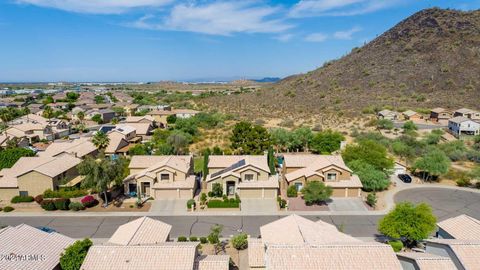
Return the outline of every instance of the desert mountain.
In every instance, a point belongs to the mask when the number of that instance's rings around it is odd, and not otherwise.
[[[426,109],[439,106],[453,108],[467,107],[480,109],[480,10],[468,12],[433,8],[420,11],[409,17],[361,48],[354,48],[348,55],[325,64],[320,68],[305,74],[290,76],[273,85],[258,92],[238,95],[213,97],[204,101],[210,106],[253,119],[261,117],[282,117],[291,116],[296,118],[327,113],[349,116],[386,106],[398,109]]]

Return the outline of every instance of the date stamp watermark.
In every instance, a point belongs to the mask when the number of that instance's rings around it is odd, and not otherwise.
[[[10,262],[29,261],[44,261],[46,260],[46,256],[42,254],[19,254],[15,253],[3,254],[0,253],[0,262]]]

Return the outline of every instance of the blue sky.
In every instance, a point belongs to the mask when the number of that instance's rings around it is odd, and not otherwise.
[[[248,78],[271,76],[282,77],[315,69],[326,61],[341,57],[353,48],[371,40],[408,16],[424,8],[437,7],[467,10],[480,8],[480,0],[295,0],[275,1],[259,0],[227,1],[194,0],[186,1],[164,0],[0,0],[0,81],[143,81]]]

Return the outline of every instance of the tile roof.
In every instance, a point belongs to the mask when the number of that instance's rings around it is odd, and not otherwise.
[[[279,188],[279,181],[277,176],[270,176],[268,180],[246,181],[242,181],[238,183],[237,188],[241,189],[244,188],[248,189],[249,188]]]
[[[437,226],[442,229],[454,238],[459,239],[480,240],[480,221],[474,218],[464,214],[463,214],[456,217],[450,218],[443,221],[437,223]]]
[[[466,121],[473,121],[470,119],[462,116],[459,116],[455,117],[451,118],[450,117],[449,122],[457,123],[459,124]]]
[[[91,153],[96,151],[97,149],[93,143],[88,139],[90,138],[83,137],[74,140],[60,141],[56,141],[49,145],[44,152],[40,152],[38,156],[56,156],[62,153],[67,153],[81,158]]]
[[[321,221],[315,222],[297,215],[293,214],[260,227],[261,234],[263,243],[267,245],[272,244],[289,244],[293,245],[306,244],[327,244],[343,242],[361,242],[359,240],[343,233],[339,232],[335,226]]]
[[[151,245],[163,243],[167,241],[171,230],[172,226],[161,221],[157,220],[147,217],[142,217],[122,225],[117,229],[108,242],[112,244],[121,245]]]
[[[267,172],[270,172],[268,165],[267,159],[267,155],[211,155],[209,157],[208,168],[219,168],[226,169],[231,168],[227,171],[236,171],[242,168],[250,165]],[[209,175],[210,179],[215,179],[210,175]],[[242,162],[242,164],[239,163]]]
[[[228,270],[229,266],[230,256],[226,255],[202,255],[196,258],[194,265],[194,270]]]
[[[179,170],[183,172],[188,172],[191,166],[192,155],[168,155],[158,156],[140,155],[136,155],[132,157],[129,166],[130,169],[134,168],[135,169],[147,169],[150,171],[165,165],[170,166]]]
[[[127,127],[135,129],[137,135],[146,135],[150,133],[152,129],[152,125],[151,123],[147,123],[137,122],[135,123],[131,123],[119,124],[118,123],[117,128],[127,128]]]
[[[388,115],[395,114],[397,113],[390,110],[386,109],[384,110],[382,110],[377,113],[380,115],[385,115],[383,116]]]
[[[149,112],[148,111],[147,115],[172,115],[176,113],[174,111],[166,110],[153,110]]]
[[[320,169],[331,165],[335,165],[348,171],[351,171],[345,164],[341,156],[339,155],[326,155],[304,154],[285,154],[283,155],[285,163],[285,166],[290,167],[300,168],[304,168],[311,167]]]
[[[416,252],[401,252],[396,254],[399,259],[405,258],[408,260],[413,260],[420,270],[444,270],[457,269],[453,262],[450,258],[436,255],[428,253]]]
[[[251,268],[264,267],[265,265],[265,246],[262,241],[262,239],[258,239],[250,238],[248,240],[248,261],[249,265]]]
[[[439,107],[435,108],[430,111],[436,113],[441,113],[445,111],[446,111],[446,109]]]
[[[460,262],[464,267],[466,269],[479,269],[480,263],[480,256],[477,255],[480,253],[480,240],[469,240],[447,239],[426,239],[427,245],[427,249],[429,243],[434,243],[447,246],[449,247]]]
[[[325,245],[277,245],[269,246],[266,251],[266,269],[287,270],[293,269],[312,270],[330,269],[345,270],[363,270],[367,269],[372,270],[396,269],[400,270],[402,268],[391,247],[387,245],[374,243],[349,243]]]
[[[142,121],[142,120],[146,120],[152,122],[154,122],[155,121],[153,117],[149,115],[144,115],[146,116],[130,116],[126,118],[125,122],[128,123],[138,123]]]
[[[89,251],[81,267],[82,270],[129,270],[133,269],[138,270],[193,270],[196,254],[196,244],[182,245],[175,243],[170,244],[166,243],[165,244],[152,246],[92,246]]]
[[[12,254],[20,256],[32,256],[32,259],[22,260],[0,260],[0,270],[7,270],[14,269],[18,270],[43,269],[54,269],[59,263],[60,255],[64,250],[65,248],[74,243],[75,240],[55,232],[49,233],[40,230],[25,224],[14,227],[7,227],[0,231],[0,252],[2,256],[5,255]],[[36,260],[34,256],[39,256]]]
[[[154,184],[152,188],[155,189],[192,189],[194,188],[196,183],[194,175],[190,175],[184,180],[178,180],[171,182],[165,182],[159,181]]]
[[[54,177],[61,174],[66,171],[80,164],[81,160],[72,156],[68,155],[64,155],[57,157],[22,157],[16,162],[12,168],[6,169],[2,169],[0,172],[0,187],[18,187],[17,179],[18,177],[27,173],[31,171],[35,171],[50,177]]]
[[[464,114],[474,112],[476,112],[472,110],[467,108],[462,108],[457,110],[456,109],[455,113],[459,113]]]
[[[116,153],[120,148],[124,147],[130,143],[126,140],[124,135],[118,132],[110,132],[108,133],[109,141],[109,145],[106,147],[105,152],[108,153]]]

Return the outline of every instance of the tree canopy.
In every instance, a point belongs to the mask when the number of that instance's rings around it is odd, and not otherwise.
[[[8,149],[2,150],[0,152],[0,169],[6,168],[10,168],[22,157],[30,157],[35,156],[35,152],[29,149],[23,148],[12,148]]]
[[[360,160],[355,160],[349,163],[349,167],[358,175],[363,185],[363,189],[366,191],[380,191],[386,189],[390,184],[390,180],[387,175],[383,172],[377,169],[370,164],[364,161]]]
[[[60,263],[61,269],[66,270],[79,270],[84,260],[87,255],[88,251],[93,244],[93,242],[87,238],[83,240],[79,240],[75,241],[72,245],[68,246],[65,250],[61,255],[60,259]]]
[[[385,172],[393,168],[394,163],[392,159],[387,156],[387,149],[382,145],[374,141],[370,140],[360,140],[357,145],[351,145],[347,146],[345,150],[342,154],[343,159],[348,163],[355,160],[361,160],[373,166],[375,169],[380,170]]]
[[[432,176],[435,177],[447,173],[450,166],[450,159],[446,156],[444,152],[434,147],[429,147],[427,151],[423,156],[416,160],[414,167],[414,169],[417,169],[423,172],[423,180],[430,180]]]
[[[108,146],[110,142],[110,138],[104,132],[100,131],[99,131],[95,133],[95,134],[92,138],[92,142],[96,147],[100,149],[104,149]]]
[[[253,125],[248,122],[239,122],[234,126],[232,135],[230,136],[231,146],[238,154],[255,155],[263,154],[268,148],[271,144],[270,135],[266,129],[258,125]]]
[[[314,153],[323,154],[330,154],[335,151],[340,149],[341,143],[345,138],[341,133],[330,130],[326,130],[318,133],[313,137],[311,144],[311,148]]]
[[[428,236],[436,229],[436,217],[433,215],[431,207],[427,204],[423,203],[416,205],[409,202],[404,202],[396,205],[394,209],[379,221],[378,229],[382,234],[395,239],[399,239],[411,246],[413,244],[417,241],[428,238]]]
[[[311,181],[310,183],[309,181],[301,191],[303,195],[305,202],[307,205],[316,204],[324,202],[330,198],[333,192],[333,190],[330,186],[326,186],[323,182],[317,181]]]

